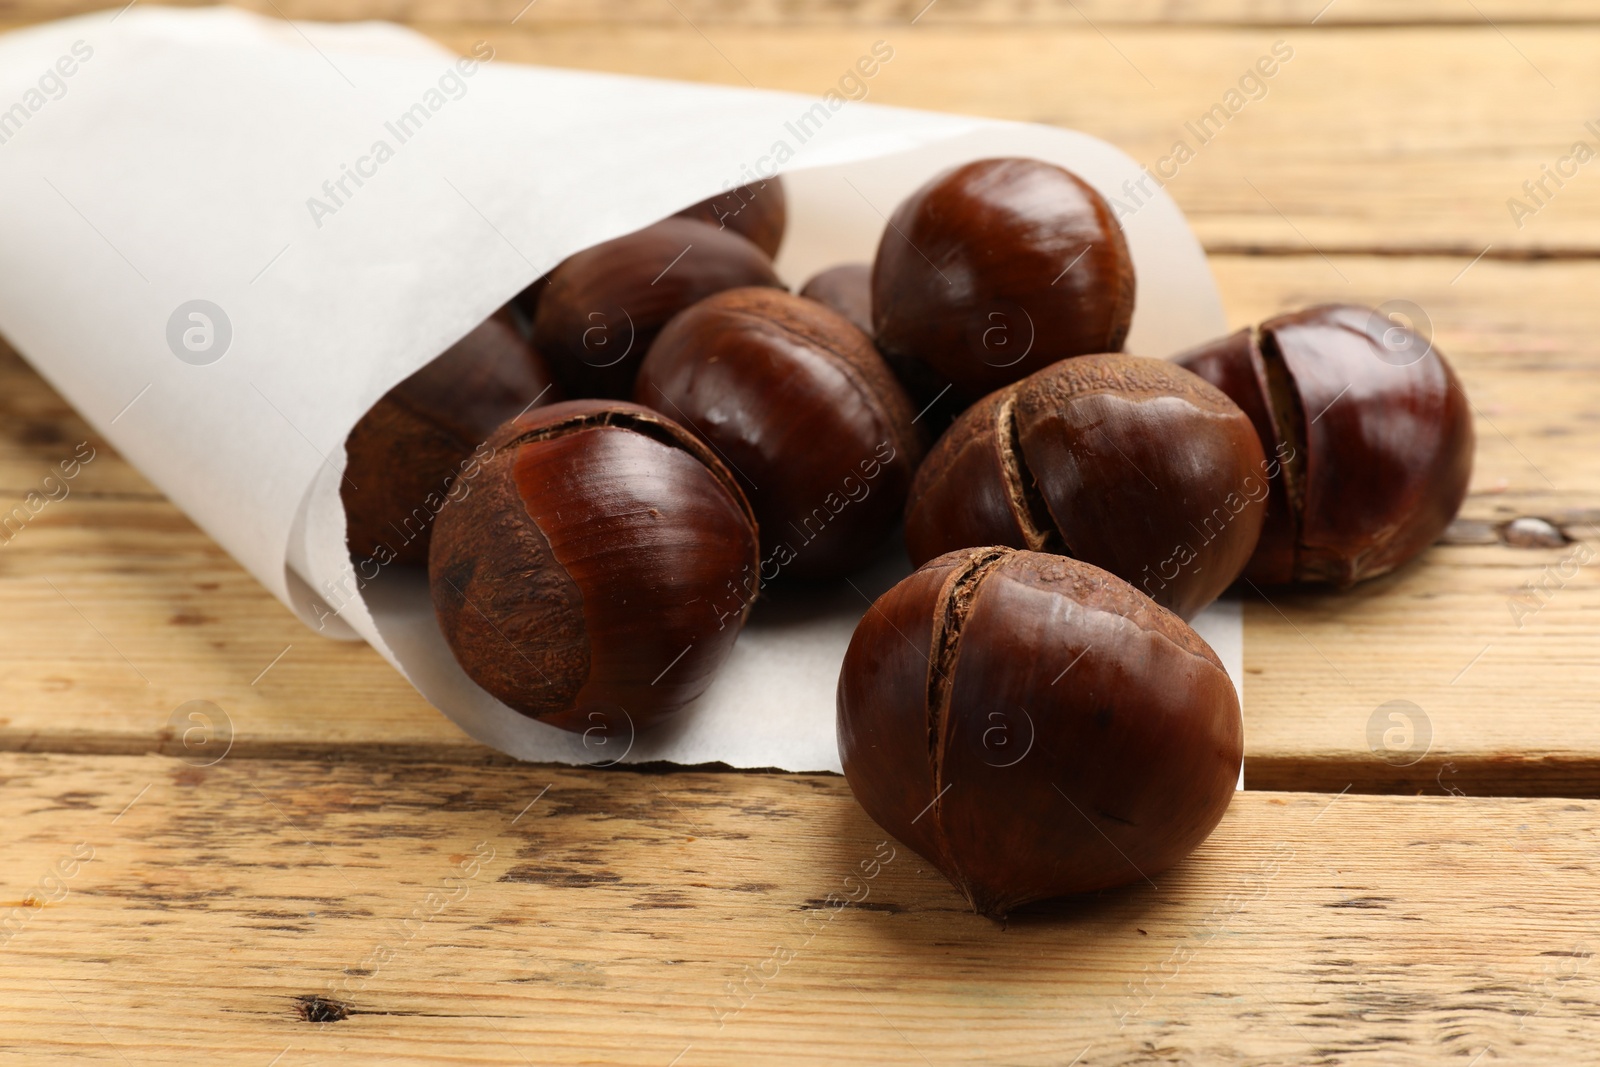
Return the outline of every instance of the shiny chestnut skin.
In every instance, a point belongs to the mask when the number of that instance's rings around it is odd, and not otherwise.
[[[679,311],[715,292],[741,286],[782,286],[766,254],[738,233],[694,220],[674,217],[575,254],[556,267],[538,300],[533,323],[533,343],[545,355],[569,397],[627,398],[631,393],[636,370],[661,328]]]
[[[1033,159],[1003,158],[975,161],[938,176],[911,195],[896,210],[881,239],[871,276],[875,340],[895,369],[928,379],[926,383],[909,382],[914,393],[950,385],[957,399],[968,403],[1058,360],[1076,355],[1120,351],[1131,323],[1135,292],[1133,264],[1123,233],[1108,203],[1088,184],[1061,167]]]
[[[1217,655],[1185,623],[1104,570],[1064,557],[997,547],[952,552],[932,560],[880,597],[859,623],[844,659],[837,694],[838,734],[843,771],[856,798],[875,822],[937,866],[982,914],[997,918],[1030,901],[1118,886],[1155,876],[1193,851],[1217,825],[1232,797],[1242,758],[1243,729],[1237,695]]]
[[[545,362],[523,339],[504,308],[427,365],[391,389],[359,421],[346,440],[347,466],[340,490],[347,518],[347,541],[354,558],[417,567],[425,566],[433,518],[445,504],[451,483],[471,454],[500,424],[533,405],[561,399]]]
[[[843,316],[870,338],[873,331],[871,309],[871,265],[866,263],[847,263],[823,270],[806,282],[800,291],[800,295],[823,304]]]
[[[677,213],[679,217],[696,219],[721,228],[727,228],[745,237],[771,257],[775,257],[781,245],[787,223],[787,195],[781,178],[775,176],[762,182],[740,186],[702,201]]]
[[[957,548],[988,544],[1061,553],[1099,566],[1131,583],[1180,616],[1190,619],[1238,578],[1255,548],[1262,524],[1271,473],[1250,420],[1224,393],[1195,375],[1165,361],[1114,353],[1066,359],[992,394],[965,412],[937,443],[916,474],[906,515],[905,542],[916,565]]]
[[[701,441],[658,413],[624,401],[567,401],[534,410],[496,430],[470,494],[445,506],[436,523],[428,564],[432,599],[443,635],[461,667],[482,688],[522,714],[568,730],[643,730],[703,693],[729,653],[748,613],[748,602],[720,612],[713,603],[757,562],[757,530],[748,503],[731,475]]]
[[[1275,479],[1262,538],[1245,576],[1262,584],[1327,583],[1343,587],[1394,570],[1433,543],[1456,514],[1469,486],[1474,449],[1471,405],[1451,367],[1429,341],[1371,308],[1326,304],[1277,317],[1180,355],[1176,361],[1226,391],[1249,415],[1267,452],[1282,462],[1283,477]]]
[[[634,400],[657,409],[702,437],[732,469],[754,508],[762,536],[762,578],[830,579],[860,568],[897,524],[921,451],[910,401],[868,339],[846,319],[818,303],[774,288],[743,288],[717,293],[681,312],[659,335],[640,369]]]

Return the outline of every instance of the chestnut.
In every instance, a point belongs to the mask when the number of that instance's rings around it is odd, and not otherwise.
[[[879,598],[855,630],[844,660],[837,690],[838,737],[844,774],[858,802],[880,826],[940,868],[979,913],[997,918],[1028,902],[1150,879],[1192,852],[1219,822],[1233,794],[1242,758],[1243,729],[1237,695],[1218,657],[1188,625],[1109,573],[1070,558],[997,547],[955,551],[930,561]]]
[[[634,399],[678,420],[706,441],[734,472],[752,505],[762,535],[760,582],[772,581],[779,573],[798,579],[833,578],[860,567],[897,524],[921,451],[911,403],[867,337],[845,318],[819,303],[773,288],[741,288],[715,294],[683,311],[660,333],[640,368]]]
[[[847,263],[823,270],[806,282],[800,291],[800,295],[823,304],[843,316],[870,338],[873,332],[871,310],[871,265],[864,263]]]
[[[1274,467],[1267,463],[1250,419],[1223,392],[1192,373],[1162,360],[1111,353],[1063,360],[994,393],[967,410],[941,438],[917,472],[906,513],[905,540],[913,563],[921,564],[951,549],[990,544],[1061,553],[1109,570],[1184,618],[1190,618],[1224,591],[1241,573],[1258,541]]]
[[[691,218],[734,231],[747,238],[770,257],[776,257],[784,235],[787,219],[787,198],[782,179],[775,176],[758,183],[740,186],[704,200],[677,213],[679,217]]]
[[[504,308],[427,365],[391,389],[358,422],[346,439],[347,466],[340,490],[346,516],[348,545],[354,558],[418,567],[425,566],[432,521],[445,503],[452,480],[476,448],[500,424],[536,404],[560,399],[547,365],[523,339]]]
[[[1375,309],[1346,305],[1322,305],[1277,317],[1179,355],[1176,361],[1222,389],[1250,416],[1265,450],[1281,462],[1284,475],[1273,483],[1262,537],[1245,575],[1260,584],[1327,583],[1343,587],[1390,571],[1420,553],[1444,531],[1464,500],[1471,474],[1475,439],[1470,404],[1451,367],[1430,341]]]
[[[556,267],[538,300],[533,323],[533,343],[549,360],[559,382],[571,397],[625,398],[631,395],[634,376],[656,334],[678,311],[715,292],[741,286],[782,286],[766,254],[739,234],[694,220],[674,217],[575,254]]]
[[[1131,322],[1135,293],[1133,263],[1121,228],[1105,199],[1089,185],[1062,167],[1026,158],[996,158],[968,163],[934,178],[898,206],[882,236],[872,272],[871,298],[875,340],[893,366],[917,366],[941,390],[947,387],[965,404],[1058,360],[1072,356],[1121,350]]]
[[[482,688],[522,714],[571,731],[644,729],[701,695],[725,660],[748,614],[748,602],[722,612],[715,606],[728,587],[757,563],[757,529],[748,503],[735,481],[707,446],[675,423],[650,410],[623,401],[566,401],[531,411],[495,430],[470,492],[446,505],[437,520],[429,558],[430,591],[442,633],[462,669]]]

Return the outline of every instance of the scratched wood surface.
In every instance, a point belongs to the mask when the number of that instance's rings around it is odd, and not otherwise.
[[[944,880],[903,847],[873,868],[883,838],[831,776],[608,772],[511,765],[457,732],[367,648],[314,638],[86,426],[17,356],[0,346],[0,502],[19,503],[86,441],[95,457],[0,550],[0,1062],[173,1062],[179,1048],[210,1061],[290,1065],[349,1057],[423,1063],[987,1062],[1020,1064],[1569,1062],[1599,1013],[1588,971],[1600,928],[1592,891],[1600,814],[1599,798],[1600,588],[1587,554],[1600,526],[1599,180],[1587,165],[1516,225],[1506,204],[1600,119],[1600,4],[1579,2],[1312,0],[842,0],[808,5],[781,0],[275,0],[255,7],[299,18],[404,20],[457,50],[483,38],[504,59],[820,92],[878,38],[896,47],[869,100],[1069,125],[1106,137],[1153,166],[1276,40],[1295,56],[1167,185],[1207,244],[1232,323],[1318,300],[1414,301],[1477,407],[1478,462],[1461,521],[1416,565],[1345,596],[1269,593],[1245,602],[1247,791],[1194,858],[1149,885],[1035,909],[1002,928],[964,913]],[[98,1],[0,0],[0,28],[95,9]],[[1508,543],[1503,526],[1519,516],[1549,519],[1564,543],[1542,548]],[[1394,707],[1416,727],[1398,746],[1381,741]],[[214,729],[197,735],[184,711],[198,706]]]
[[[609,773],[552,769],[225,759],[206,768],[165,757],[0,755],[0,816],[7,828],[6,899],[0,901],[0,1061],[35,1063],[61,1057],[99,1063],[194,1062],[290,1065],[329,1062],[548,1064],[967,1063],[1102,1067],[1113,1064],[1560,1063],[1592,1036],[1598,1002],[1590,962],[1600,935],[1594,892],[1600,801],[1246,793],[1189,862],[1129,889],[1020,912],[1004,927],[970,914],[937,872],[880,834],[836,777]]]
[[[1451,784],[1474,791],[1600,796],[1600,720],[1591,712],[1600,684],[1600,579],[1595,566],[1577,565],[1600,524],[1600,489],[1595,468],[1600,387],[1593,337],[1600,336],[1600,310],[1584,295],[1600,287],[1600,263],[1481,261],[1465,272],[1454,258],[1218,256],[1213,262],[1232,319],[1239,325],[1316,299],[1412,300],[1433,320],[1436,343],[1455,362],[1478,411],[1478,451],[1471,495],[1448,539],[1406,570],[1343,595],[1270,592],[1246,603],[1245,688],[1247,783],[1252,787],[1446,792]],[[456,730],[367,648],[314,637],[102,442],[64,499],[50,504],[0,548],[0,589],[14,621],[0,646],[0,749],[84,752],[180,751],[189,719],[174,712],[190,700],[207,699],[222,708],[238,754],[289,756],[321,754],[476,762],[496,758]],[[92,433],[19,359],[0,358],[0,489],[19,500]],[[1547,518],[1573,540],[1556,548],[1520,547],[1504,543],[1501,526],[1524,515]],[[1384,745],[1389,703],[1401,699],[1422,732],[1396,749]],[[1380,723],[1376,751],[1367,730],[1376,715]]]

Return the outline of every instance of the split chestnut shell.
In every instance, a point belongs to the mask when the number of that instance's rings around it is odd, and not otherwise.
[[[730,588],[757,565],[757,530],[749,505],[731,475],[700,440],[653,411],[625,402],[571,401],[536,409],[503,426],[487,441],[489,456],[438,516],[428,562],[433,604],[446,641],[465,672],[486,691],[523,714],[569,730],[645,728],[701,695],[725,660],[748,614],[749,599],[728,601]]]
[[[1191,618],[1236,580],[1253,551],[1260,531],[1268,489],[1268,471],[1252,422],[1225,394],[1195,375],[1164,361],[1116,353],[1063,360],[976,403],[944,434],[916,473],[907,510],[905,538],[914,565],[957,548],[993,544],[1067,554],[1111,571],[1184,618]]]
[[[1265,527],[1246,575],[1263,584],[1298,582],[1347,585],[1392,571],[1434,542],[1453,518],[1467,493],[1475,441],[1470,403],[1450,366],[1428,339],[1372,308],[1327,304],[1280,316],[1180,355],[1176,361],[1225,391],[1249,416],[1271,461],[1282,464],[1282,476],[1274,479]]]
[[[1242,721],[1234,688],[1216,654],[1182,621],[1107,572],[1065,557],[981,547],[948,554],[926,564],[878,599],[856,628],[841,671],[837,699],[840,754],[845,775],[857,800],[880,826],[938,866],[980,913],[998,918],[1031,901],[1152,879],[1187,855],[1211,833],[1231,800],[1242,758]]]

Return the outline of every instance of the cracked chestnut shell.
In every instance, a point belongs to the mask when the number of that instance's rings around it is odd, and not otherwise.
[[[1218,657],[1192,629],[1115,576],[1066,557],[991,547],[949,553],[929,562],[879,598],[857,627],[842,665],[837,696],[839,745],[843,769],[854,795],[875,822],[937,866],[981,914],[999,918],[1028,902],[1153,878],[1194,850],[1219,822],[1231,799],[1242,759],[1243,724],[1235,691]]]
[[[727,228],[747,238],[770,257],[776,257],[785,232],[787,219],[787,198],[782,179],[776,176],[761,182],[740,186],[702,201],[677,213],[679,217],[696,219],[721,228]]]
[[[849,263],[835,266],[819,272],[806,282],[800,291],[801,296],[821,303],[844,317],[870,338],[873,331],[871,308],[871,265],[866,263]]]
[[[715,455],[692,434],[655,412],[623,401],[567,401],[530,412],[500,427],[487,443],[491,451],[467,496],[449,503],[437,520],[428,562],[432,600],[445,639],[464,671],[483,689],[525,715],[569,730],[646,728],[701,695],[725,660],[749,612],[748,601],[722,612],[716,605],[731,583],[757,564],[757,528],[743,493]]]
[[[470,455],[500,424],[534,404],[560,399],[545,361],[524,341],[504,308],[427,365],[391,389],[359,421],[346,440],[347,465],[340,492],[347,519],[347,542],[353,557],[416,567],[425,567],[433,518],[445,504],[451,479],[461,472]]]
[[[898,522],[921,451],[910,401],[867,337],[846,319],[818,303],[777,289],[747,288],[720,292],[683,311],[662,331],[640,369],[634,399],[678,420],[706,441],[734,472],[752,505],[762,536],[762,582],[775,578],[822,579],[840,576],[865,564]]]
[[[1431,342],[1373,309],[1349,305],[1322,305],[1277,317],[1179,355],[1177,362],[1224,390],[1249,415],[1274,466],[1282,465],[1282,476],[1273,479],[1266,526],[1245,575],[1262,584],[1329,583],[1344,587],[1394,570],[1433,543],[1453,519],[1468,489],[1475,446],[1470,404],[1453,370]]]
[[[1135,289],[1132,261],[1123,233],[1108,203],[1091,186],[1059,166],[1032,159],[1002,158],[974,161],[935,178],[899,205],[883,234],[871,274],[875,341],[898,372],[903,366],[913,394],[950,385],[957,398],[967,403],[1065,357],[1121,350],[1132,319]]]
[[[556,267],[539,297],[533,321],[533,341],[570,397],[630,397],[637,368],[662,327],[681,310],[715,292],[740,286],[782,286],[767,255],[738,233],[691,219],[674,217],[577,253]]]
[[[1269,469],[1250,419],[1223,392],[1195,375],[1165,361],[1114,353],[1066,359],[996,392],[971,407],[946,431],[918,470],[907,509],[904,539],[915,565],[957,548],[991,544],[1066,554],[1109,570],[1186,619],[1221,594],[1241,573],[1255,548],[1265,513]]]

